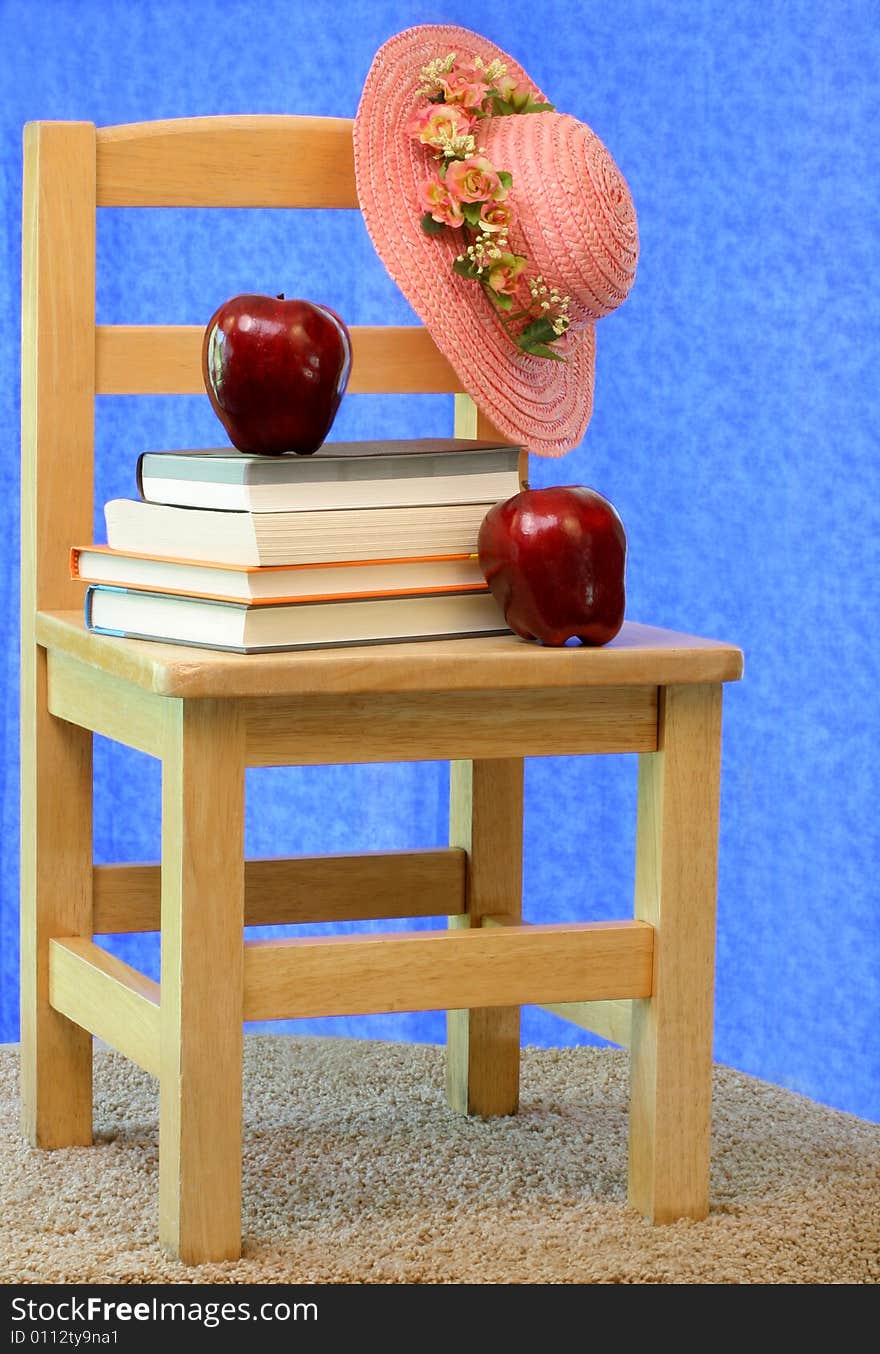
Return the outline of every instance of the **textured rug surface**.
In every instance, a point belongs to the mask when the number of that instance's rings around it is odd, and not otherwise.
[[[244,1255],[239,1262],[188,1268],[159,1252],[157,1241],[157,1083],[119,1055],[100,1048],[95,1055],[95,1147],[42,1153],[23,1145],[18,1135],[17,1050],[0,1049],[0,1280],[4,1283],[517,1283],[876,1283],[880,1278],[880,1128],[725,1068],[715,1071],[712,1208],[708,1221],[652,1227],[626,1206],[627,1054],[608,1049],[523,1050],[522,1113],[510,1119],[464,1120],[447,1109],[444,1096],[444,1051],[434,1046],[254,1035],[245,1040]]]

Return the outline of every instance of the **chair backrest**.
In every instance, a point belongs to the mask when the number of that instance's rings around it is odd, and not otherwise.
[[[98,394],[203,394],[200,326],[95,325],[96,207],[316,207],[357,209],[350,119],[259,115],[178,119],[102,128],[83,122],[36,122],[26,125],[24,137],[22,358],[22,598],[23,654],[32,642],[35,610],[67,610],[81,605],[81,587],[68,578],[68,547],[92,539],[94,398]],[[496,431],[463,393],[454,371],[422,327],[353,327],[352,392],[456,393],[455,433],[460,436],[497,436]]]

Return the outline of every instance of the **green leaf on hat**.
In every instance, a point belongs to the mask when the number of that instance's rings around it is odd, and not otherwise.
[[[524,328],[520,336],[520,342],[535,343],[552,343],[557,336],[553,329],[551,321],[545,317],[539,317]]]
[[[421,227],[424,232],[430,235],[436,234],[442,231],[445,227],[443,223],[435,220],[430,213],[425,213],[421,218]]]
[[[475,267],[471,261],[466,258],[454,260],[452,266],[452,270],[457,274],[470,279],[475,279],[478,275]]]
[[[556,352],[546,344],[524,342],[521,335],[518,345],[520,349],[528,354],[563,362],[567,360],[564,356]]]
[[[532,113],[550,111],[555,111],[555,104],[531,100],[522,107],[518,107],[506,100],[496,93],[489,91],[492,101],[493,110],[496,115],[514,115],[524,113]]]
[[[497,292],[487,284],[487,288],[495,305],[502,311],[507,312],[511,310],[513,305],[513,298],[509,295]]]
[[[509,189],[512,187],[513,177],[509,171],[503,170],[496,171],[500,182],[505,188]]]
[[[475,227],[479,225],[483,202],[462,203],[462,211],[466,221],[471,225]]]

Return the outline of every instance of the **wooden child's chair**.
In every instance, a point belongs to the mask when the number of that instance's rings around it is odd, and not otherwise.
[[[93,1034],[160,1078],[159,1234],[162,1244],[190,1263],[240,1255],[242,1021],[448,1008],[448,1093],[462,1114],[504,1115],[518,1108],[519,1004],[540,1003],[632,1049],[629,1200],[654,1221],[706,1215],[708,1192],[715,896],[722,684],[741,675],[741,653],[731,646],[629,623],[605,649],[545,649],[508,637],[247,656],[103,637],[83,628],[81,587],[68,577],[68,548],[92,538],[94,395],[201,392],[200,327],[95,326],[95,206],[357,207],[349,120],[262,116],[203,118],[96,129],[91,123],[29,123],[25,133],[23,264],[22,500],[22,1097],[24,1133],[43,1149],[91,1143]],[[523,762],[525,756],[614,752],[640,755],[634,920],[528,926],[521,921]],[[244,774],[246,766],[451,759],[451,824],[449,849],[263,861],[243,859]],[[92,735],[96,731],[162,761],[162,865],[92,864]],[[459,392],[456,377],[422,328],[355,328],[352,391]],[[243,942],[243,924],[448,915],[446,930]],[[94,935],[161,929],[161,986],[102,949]],[[494,432],[458,393],[455,431],[472,436]]]

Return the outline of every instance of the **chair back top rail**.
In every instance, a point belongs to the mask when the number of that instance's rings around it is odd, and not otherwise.
[[[266,115],[241,115],[171,119],[96,129],[97,206],[133,206],[343,208],[357,209],[351,118]]]

